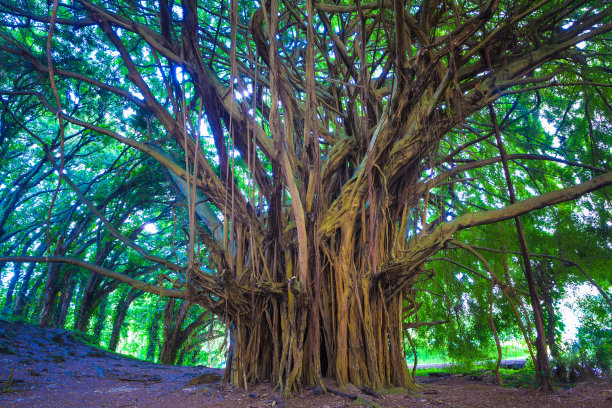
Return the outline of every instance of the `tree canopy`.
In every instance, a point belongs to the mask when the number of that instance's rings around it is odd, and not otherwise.
[[[226,379],[239,386],[269,378],[289,391],[329,375],[344,383],[377,387],[413,384],[404,357],[404,334],[419,326],[432,333],[462,312],[485,317],[473,323],[478,333],[469,338],[455,325],[447,341],[488,341],[511,325],[530,343],[535,333],[539,364],[547,364],[544,314],[549,325],[555,309],[540,311],[539,296],[546,310],[568,281],[591,282],[610,306],[611,203],[606,189],[612,182],[610,50],[612,6],[605,0],[520,1],[384,0],[366,2],[159,0],[58,1],[0,0],[0,179],[0,262],[13,272],[9,298],[23,303],[36,263],[48,263],[39,323],[62,323],[76,287],[82,294],[77,329],[86,328],[96,302],[123,283],[135,288],[121,299],[127,307],[141,291],[184,301],[181,309],[170,303],[173,337],[183,342],[198,325],[180,328],[192,303],[224,322],[230,333]],[[201,325],[208,313],[190,317]],[[81,268],[90,272],[87,278],[75,278]],[[23,263],[33,266],[20,276]]]

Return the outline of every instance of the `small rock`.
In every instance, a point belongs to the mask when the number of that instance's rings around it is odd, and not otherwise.
[[[286,406],[286,404],[283,400],[282,397],[277,394],[273,393],[270,397],[269,403],[268,406],[282,408]]]
[[[218,382],[221,380],[221,376],[219,374],[213,373],[204,373],[190,380],[186,385],[187,386],[192,386],[204,384],[210,384]]]
[[[323,405],[318,408],[331,408],[331,407],[327,405]]]
[[[312,389],[312,393],[315,395],[321,395],[325,393],[321,387],[314,387],[316,388]],[[326,406],[321,407],[322,408]]]

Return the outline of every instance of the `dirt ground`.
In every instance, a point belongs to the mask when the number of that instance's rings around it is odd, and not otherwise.
[[[271,385],[263,384],[247,389],[232,389],[220,382],[221,371],[203,367],[178,367],[153,364],[105,352],[79,341],[78,336],[64,330],[54,329],[43,330],[37,327],[0,320],[0,391],[0,407],[63,407],[67,408],[104,407],[243,407],[251,408],[278,407],[304,408],[363,407],[517,407],[557,408],[570,407],[612,407],[612,381],[597,381],[581,383],[574,388],[558,389],[550,396],[533,390],[503,388],[496,385],[487,377],[475,379],[463,376],[417,378],[421,389],[411,392],[401,389],[390,390],[388,394],[370,395],[354,387],[342,389],[332,381],[326,384],[328,389],[344,394],[325,393],[320,389],[306,389],[289,399],[281,397]],[[12,374],[12,385],[5,386]]]

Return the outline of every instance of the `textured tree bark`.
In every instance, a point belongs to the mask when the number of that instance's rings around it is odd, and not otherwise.
[[[100,279],[100,276],[94,273],[90,273],[82,295],[78,313],[75,319],[75,330],[82,331],[82,332],[86,331],[93,312],[96,306],[96,297],[94,296],[94,292],[96,285],[96,281]]]
[[[159,359],[161,364],[176,364],[177,354],[185,339],[182,335],[182,331],[181,328],[183,324],[190,306],[187,302],[181,302],[177,308],[175,299],[169,299],[166,304],[164,311],[163,330],[163,343]]]
[[[43,302],[38,323],[41,327],[48,327],[51,323],[51,321],[56,309],[56,298],[60,288],[59,285],[59,278],[62,265],[60,264],[50,264],[48,268],[46,284],[43,292],[44,302]]]
[[[316,381],[312,377],[312,356],[317,355],[322,375],[334,378],[342,385],[351,383],[357,386],[367,385],[378,388],[392,386],[412,387],[413,383],[404,357],[403,336],[403,292],[399,291],[393,296],[388,296],[381,284],[371,286],[367,278],[353,280],[355,270],[346,265],[342,270],[323,269],[319,333],[311,333],[312,326],[307,326],[296,334],[300,321],[296,318],[308,313],[310,306],[307,296],[300,288],[291,288],[288,299],[268,299],[254,304],[255,312],[231,317],[228,323],[230,330],[230,348],[225,378],[240,386],[268,378],[288,378],[292,381],[283,385],[289,389],[296,384],[303,384]],[[293,270],[293,264],[286,263],[282,266],[291,274]],[[370,255],[366,252],[361,261],[366,262]],[[318,347],[316,354],[312,347]]]
[[[162,311],[156,310],[152,313],[148,328],[147,341],[147,346],[146,359],[150,361],[154,361],[156,352],[159,342],[159,319]]]
[[[541,261],[536,264],[536,281],[542,295],[542,299],[546,309],[546,333],[547,343],[550,349],[552,359],[557,359],[559,356],[559,349],[556,337],[556,324],[557,320],[551,291],[554,286],[554,283],[552,277],[548,271],[549,265],[546,261]]]
[[[100,342],[102,337],[102,332],[104,328],[107,315],[108,297],[106,294],[100,301],[99,311],[94,328],[93,333],[94,337]]]
[[[13,306],[14,297],[13,297],[16,285],[21,275],[21,272],[23,267],[23,263],[15,263],[13,271],[13,275],[10,281],[7,289],[5,301],[4,305],[4,309],[8,310],[12,310]],[[0,265],[0,269],[2,268]]]
[[[72,300],[77,281],[73,275],[74,270],[66,268],[68,269],[64,274],[62,281],[61,290],[61,294],[59,299],[59,303],[55,321],[55,327],[64,327],[66,323],[67,314]]]
[[[524,267],[525,275],[528,285],[536,330],[536,355],[537,359],[536,370],[536,376],[541,385],[542,390],[546,392],[552,392],[551,373],[547,348],[543,314],[539,300],[525,235],[520,217],[516,215],[515,221]],[[505,149],[503,145],[495,111],[491,103],[489,110],[492,120],[495,132],[497,144],[501,157],[510,200],[511,204],[516,204],[516,199],[513,184],[507,162]]]
[[[29,309],[33,301],[34,296],[37,294],[40,287],[44,280],[45,274],[41,273],[36,279],[32,287],[28,288],[24,286],[26,279],[24,279],[24,283],[20,289],[20,291],[16,300],[15,307],[13,312],[15,316],[24,317],[28,317],[29,313]],[[27,272],[34,271],[35,267],[35,264],[32,264]],[[26,278],[31,278],[26,274]],[[22,293],[22,288],[23,290],[23,296]]]
[[[166,304],[161,361],[172,364],[191,327],[181,328],[191,303],[195,301],[225,320],[230,332],[230,352],[225,377],[235,386],[247,386],[249,382],[272,380],[289,393],[304,384],[321,383],[323,374],[337,379],[340,384],[413,386],[404,358],[402,339],[404,321],[416,312],[413,284],[429,275],[423,265],[462,229],[515,218],[538,332],[538,375],[548,372],[542,317],[519,215],[568,200],[612,184],[610,172],[578,185],[516,202],[500,137],[498,141],[512,203],[507,207],[459,215],[449,221],[447,211],[429,225],[428,210],[434,201],[448,206],[434,188],[457,182],[450,177],[500,160],[483,157],[461,168],[437,156],[441,143],[455,144],[449,133],[469,117],[502,96],[553,85],[553,76],[542,76],[535,70],[567,59],[571,47],[612,30],[609,20],[610,9],[598,4],[583,16],[572,1],[504,4],[505,19],[500,18],[499,0],[490,0],[469,11],[427,0],[410,8],[403,0],[339,6],[306,0],[308,24],[304,24],[303,5],[264,2],[254,14],[248,32],[238,25],[238,2],[231,2],[229,35],[214,44],[211,54],[201,39],[209,37],[196,0],[181,1],[182,20],[175,26],[165,1],[161,3],[161,21],[129,19],[145,11],[138,2],[128,2],[120,16],[102,4],[75,0],[80,6],[73,9],[98,26],[102,42],[113,47],[134,93],[58,67],[54,74],[94,90],[102,90],[148,113],[186,161],[184,167],[159,145],[126,136],[97,122],[91,124],[52,105],[38,88],[34,94],[46,109],[74,126],[110,138],[154,158],[178,181],[189,207],[189,243],[186,267],[152,254],[121,233],[66,175],[65,181],[113,236],[143,258],[182,276],[170,289],[148,284],[101,267],[112,246],[101,242],[93,264],[63,256],[41,261],[70,263],[149,292],[185,299],[178,307],[173,299]],[[207,116],[221,168],[217,171],[199,144],[201,135],[185,123],[194,118],[199,103],[198,121]],[[166,92],[158,92],[159,77],[136,61],[132,38],[151,48],[162,73],[171,76],[163,79]],[[39,75],[54,72],[30,47],[2,47],[9,54]],[[98,295],[90,278],[82,299],[77,329],[85,330]],[[247,165],[238,167],[249,175],[248,193],[237,187],[228,141]],[[306,52],[298,67],[280,50],[286,37]],[[193,242],[199,238],[210,253],[211,270],[198,264]],[[237,51],[240,44],[255,44],[257,57],[238,62]],[[229,71],[212,56],[219,45],[226,47],[229,39]],[[578,15],[577,23],[564,28],[558,16]],[[252,94],[238,100],[235,87],[251,86]],[[179,65],[191,97],[175,81]],[[490,49],[505,57],[484,63]],[[517,37],[530,22],[530,36]],[[363,11],[382,8],[378,18]],[[324,30],[312,30],[314,17]],[[195,190],[207,201],[200,207],[197,197]],[[322,143],[327,147],[324,157],[318,152]],[[355,12],[359,15],[336,16],[331,14]],[[432,181],[427,174],[440,172]],[[62,21],[67,27],[78,22]]]
[[[175,364],[177,361],[177,354],[185,344],[191,334],[198,328],[204,324],[205,319],[209,312],[203,313],[185,327],[183,328],[184,322],[187,317],[192,304],[189,300],[183,301],[176,307],[176,299],[169,299],[165,307],[164,314],[163,343],[159,358],[161,363],[166,364]]]

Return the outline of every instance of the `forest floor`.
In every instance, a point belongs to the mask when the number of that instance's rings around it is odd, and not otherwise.
[[[612,407],[612,381],[593,381],[580,383],[572,388],[557,388],[553,394],[544,394],[532,389],[505,388],[494,384],[493,378],[487,374],[480,376],[450,375],[438,377],[418,377],[419,389],[411,392],[404,389],[393,389],[383,394],[371,395],[351,387],[342,389],[332,382],[326,384],[327,388],[344,394],[323,393],[320,389],[307,389],[289,399],[282,398],[272,386],[263,384],[244,390],[231,388],[220,382],[221,370],[199,367],[159,365],[111,353],[89,345],[76,333],[58,329],[44,329],[34,326],[0,320],[0,407],[63,407],[67,408],[102,407],[244,407],[248,408],[283,407],[303,408],[362,407],[534,407],[542,408],[585,407]]]

